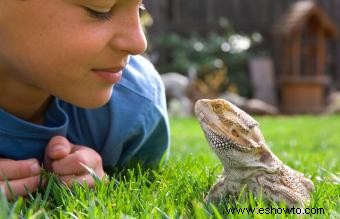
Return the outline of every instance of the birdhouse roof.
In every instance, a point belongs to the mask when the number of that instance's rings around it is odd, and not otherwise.
[[[274,33],[280,35],[287,36],[291,35],[295,33],[299,30],[303,28],[303,26],[307,23],[309,19],[317,19],[318,23],[319,23],[321,28],[323,29],[327,36],[333,37],[337,35],[337,28],[336,26],[322,9],[314,1],[306,0],[302,0],[304,1],[299,1],[293,4],[287,13],[286,13],[280,18],[278,23],[274,26]]]

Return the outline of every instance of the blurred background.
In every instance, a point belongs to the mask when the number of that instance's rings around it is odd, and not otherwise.
[[[301,1],[287,0],[193,0],[146,0],[145,4],[147,9],[142,16],[142,22],[146,30],[149,46],[146,54],[160,72],[166,88],[168,105],[170,115],[183,117],[192,115],[194,102],[201,98],[226,98],[251,114],[331,114],[340,112],[340,1],[336,0]]]

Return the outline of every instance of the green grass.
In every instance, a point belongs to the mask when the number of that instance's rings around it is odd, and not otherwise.
[[[51,178],[46,189],[25,199],[20,198],[10,203],[0,198],[0,218],[93,218],[223,218],[227,217],[236,218],[297,218],[297,215],[236,214],[228,215],[227,209],[233,207],[245,208],[252,207],[271,207],[259,198],[255,198],[250,194],[246,193],[235,200],[229,199],[215,206],[211,205],[205,205],[202,201],[221,170],[221,164],[209,148],[195,119],[172,119],[171,123],[172,135],[172,153],[168,162],[156,170],[143,171],[137,168],[122,173],[118,173],[106,183],[98,183],[93,190],[86,186],[76,185],[71,189],[64,187]],[[285,163],[311,177],[316,187],[315,191],[312,195],[311,207],[324,208],[326,214],[311,215],[303,217],[328,218],[340,218],[340,212],[340,161],[340,116],[319,117],[307,116],[299,116],[297,117],[257,117],[264,135],[273,152]],[[274,203],[270,203],[274,207],[281,207]]]

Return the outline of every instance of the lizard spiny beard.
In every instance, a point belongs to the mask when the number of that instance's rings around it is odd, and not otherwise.
[[[232,154],[234,149],[236,151],[242,148],[236,145],[233,141],[228,138],[224,136],[219,135],[209,129],[204,129],[204,133],[207,140],[211,148],[213,149],[225,168],[230,167],[237,167],[239,166],[238,162],[232,159],[231,160],[230,154]]]
[[[214,149],[225,151],[231,150],[233,148],[237,147],[236,144],[226,137],[224,136],[219,135],[212,131],[208,129],[204,131],[205,136],[211,147]]]
[[[228,151],[232,149],[234,149],[243,152],[247,152],[247,150],[242,150],[243,147],[240,146],[230,139],[225,136],[220,135],[216,133],[203,124],[201,124],[203,130],[206,138],[210,146],[215,150],[215,149],[223,151]]]

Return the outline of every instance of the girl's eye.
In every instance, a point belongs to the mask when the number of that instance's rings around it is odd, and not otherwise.
[[[88,12],[89,16],[99,20],[109,20],[111,19],[113,14],[112,13],[112,8],[110,11],[106,12],[99,12],[89,8],[85,7],[86,11]]]
[[[109,20],[111,19],[113,14],[112,13],[112,7],[110,11],[106,12],[100,12],[87,7],[85,7],[86,10],[90,16],[96,19],[101,20]],[[141,3],[139,6],[139,10],[141,11],[145,11],[146,9],[144,3]]]

